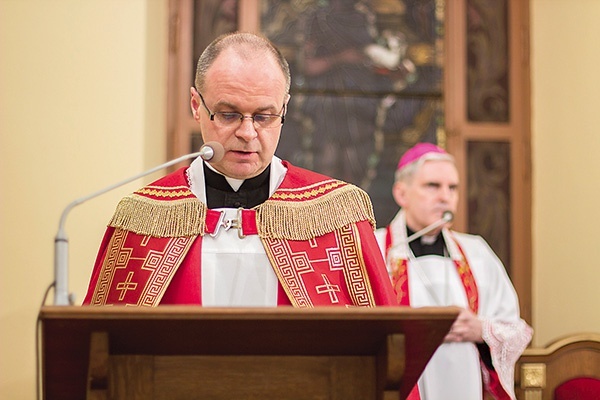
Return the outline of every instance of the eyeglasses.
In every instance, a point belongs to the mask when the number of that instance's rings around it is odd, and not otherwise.
[[[248,118],[252,119],[255,129],[264,128],[273,128],[284,124],[285,104],[283,106],[280,114],[265,114],[259,113],[251,115],[244,115],[238,112],[212,112],[207,106],[202,95],[198,92],[204,107],[209,114],[210,120],[215,122],[222,127],[232,128],[241,125],[244,119]]]

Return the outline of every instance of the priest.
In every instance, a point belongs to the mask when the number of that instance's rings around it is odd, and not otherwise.
[[[190,165],[163,177],[122,199],[109,223],[98,253],[84,304],[105,305],[156,306],[162,304],[184,304],[221,307],[290,305],[295,307],[336,306],[370,307],[396,304],[395,296],[374,235],[375,223],[370,199],[364,191],[350,184],[297,167],[275,156],[290,96],[290,71],[286,59],[266,38],[248,33],[234,33],[221,36],[209,45],[198,60],[195,86],[190,89],[191,110],[205,143],[213,143],[222,148],[222,155],[207,162],[199,157]]]

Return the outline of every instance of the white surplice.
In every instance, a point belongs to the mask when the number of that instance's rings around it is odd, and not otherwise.
[[[249,235],[240,239],[236,227],[226,230],[221,228],[214,237],[210,235],[205,235],[202,244],[201,276],[202,306],[231,307],[244,307],[277,306],[278,281],[274,271],[268,259],[262,243],[258,235]],[[204,161],[199,157],[190,166],[188,170],[188,178],[191,190],[202,202],[206,204],[206,192],[203,165]],[[284,179],[287,170],[278,158],[274,157],[271,165],[269,195],[272,195]],[[225,213],[224,221],[236,219],[238,210],[234,208],[218,208],[213,210]],[[242,182],[229,182],[238,189]]]
[[[400,211],[391,223],[392,244],[389,250],[387,263],[389,273],[395,259],[408,259],[408,278],[410,302],[411,307],[440,306],[457,306],[469,309],[464,288],[453,261],[462,258],[454,239],[456,239],[464,252],[477,285],[479,300],[478,318],[483,322],[483,339],[490,349],[493,365],[506,392],[514,399],[514,364],[531,339],[532,329],[520,317],[518,297],[504,267],[484,239],[479,236],[442,230],[449,257],[430,255],[415,258],[406,241],[407,235],[404,213]],[[422,400],[482,400],[483,386],[488,378],[487,370],[481,366],[477,347],[472,343],[444,343],[436,351],[419,380],[419,390]],[[383,254],[385,255],[386,227],[376,230],[376,236]]]

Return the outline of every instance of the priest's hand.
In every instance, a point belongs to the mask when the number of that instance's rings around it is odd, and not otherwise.
[[[449,332],[444,339],[445,342],[471,342],[478,343],[483,342],[482,333],[483,330],[482,323],[474,313],[466,309],[461,309],[461,310],[457,318],[453,324]]]

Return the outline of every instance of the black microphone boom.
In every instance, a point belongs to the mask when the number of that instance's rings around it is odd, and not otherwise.
[[[59,223],[58,231],[55,237],[54,280],[54,305],[68,305],[73,304],[73,296],[68,293],[68,241],[64,227],[68,213],[76,206],[112,190],[138,179],[146,176],[163,169],[184,161],[195,158],[200,157],[206,161],[219,162],[224,155],[224,148],[219,142],[208,142],[202,146],[198,152],[191,153],[157,166],[146,171],[104,188],[91,194],[75,200],[68,205],[63,211]]]

